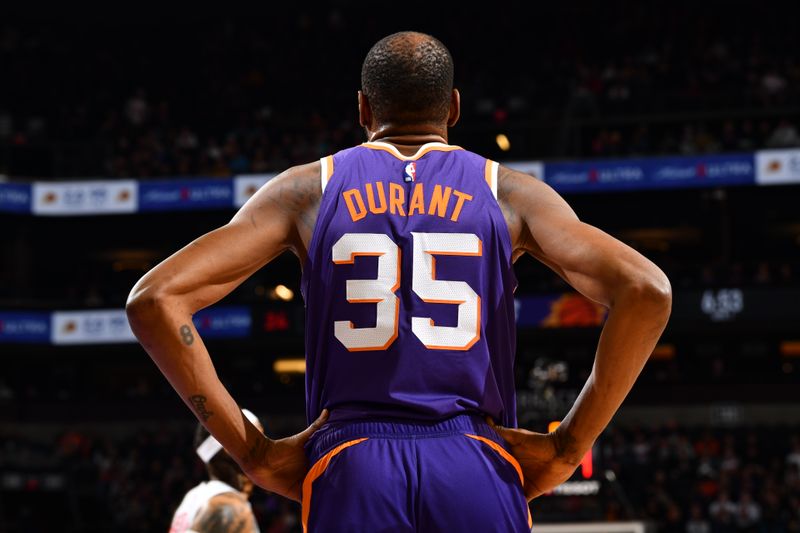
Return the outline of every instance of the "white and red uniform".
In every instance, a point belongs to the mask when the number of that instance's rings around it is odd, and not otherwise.
[[[195,519],[214,496],[226,493],[240,493],[236,489],[221,481],[215,480],[202,482],[188,492],[175,512],[170,528],[169,533],[193,533],[191,527]]]

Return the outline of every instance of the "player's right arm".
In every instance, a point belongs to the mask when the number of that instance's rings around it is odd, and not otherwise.
[[[510,445],[526,474],[526,493],[530,499],[548,491],[569,478],[585,454],[608,424],[630,390],[654,348],[667,323],[671,308],[671,288],[668,279],[656,265],[628,246],[597,228],[581,222],[566,202],[548,185],[525,174],[501,167],[498,179],[498,199],[509,227],[515,259],[526,252],[547,265],[584,296],[607,307],[610,311],[599,340],[592,371],[576,402],[557,429],[549,435],[535,434],[525,430],[498,428]]]
[[[229,223],[198,238],[160,263],[139,280],[131,291],[126,307],[128,318],[134,334],[179,395],[209,431],[224,447],[254,482],[273,492],[299,500],[301,483],[307,469],[303,445],[313,431],[322,424],[325,414],[305,431],[288,439],[272,440],[265,437],[244,415],[218,377],[208,352],[192,321],[193,314],[221,299],[262,266],[286,250],[292,250],[303,260],[313,228],[320,194],[320,163],[292,168],[267,183],[240,209]]]
[[[221,494],[212,498],[196,517],[189,531],[199,533],[258,533],[259,529],[256,522],[250,505],[240,496],[232,494]]]

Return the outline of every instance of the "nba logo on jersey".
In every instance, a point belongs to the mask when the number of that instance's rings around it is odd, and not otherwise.
[[[416,174],[416,162],[410,162],[405,166],[405,170],[404,181],[407,182],[414,182]]]

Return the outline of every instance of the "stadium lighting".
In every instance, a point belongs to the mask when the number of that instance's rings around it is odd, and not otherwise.
[[[276,299],[287,301],[291,301],[294,297],[294,292],[283,284],[279,284],[273,289],[273,293]]]
[[[501,133],[496,136],[496,142],[499,148],[503,151],[508,151],[510,148],[510,141],[506,135]]]
[[[293,373],[300,374],[305,373],[306,365],[305,360],[301,358],[288,358],[284,359],[277,359],[273,364],[273,371],[279,374],[288,374]]]

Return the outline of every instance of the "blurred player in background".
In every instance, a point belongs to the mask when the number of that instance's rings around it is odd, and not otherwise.
[[[258,533],[259,529],[249,501],[254,485],[231,456],[223,449],[221,444],[202,425],[198,424],[194,440],[195,452],[205,464],[210,480],[202,482],[188,492],[174,514],[169,533]],[[247,409],[242,409],[243,414],[262,432],[263,427],[257,417]]]
[[[405,31],[382,39],[369,51],[362,67],[359,114],[369,142],[282,173],[258,191],[228,224],[197,239],[146,274],[133,289],[127,307],[132,330],[186,403],[257,485],[303,502],[302,523],[310,531],[530,532],[531,521],[526,502],[568,479],[626,397],[667,323],[672,291],[662,271],[633,249],[582,221],[547,184],[448,143],[448,130],[460,117],[460,95],[453,87],[453,60],[447,48],[432,36]],[[281,441],[266,438],[248,421],[217,376],[208,353],[190,318],[196,311],[217,302],[257,270],[287,249],[297,254],[303,268],[301,285],[306,305],[306,390],[308,429]],[[515,378],[514,261],[526,252],[541,260],[585,296],[610,308],[597,350],[593,371],[572,409],[555,432],[542,434],[516,429]]]

